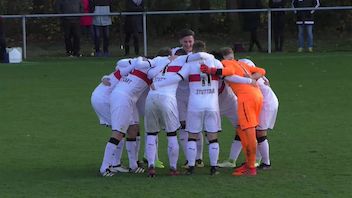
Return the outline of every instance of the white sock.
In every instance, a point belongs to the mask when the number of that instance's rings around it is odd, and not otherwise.
[[[116,149],[114,153],[114,157],[112,165],[115,166],[120,165],[121,163],[121,159],[124,147],[124,143],[125,143],[124,139],[122,139],[117,146]]]
[[[139,155],[141,140],[141,136],[137,136],[136,139],[136,156],[137,162],[139,159]]]
[[[106,172],[104,171],[112,165],[112,162],[114,157],[114,153],[116,150],[117,145],[116,147],[116,145],[110,142],[108,142],[105,149],[104,156],[100,170],[101,173]]]
[[[158,135],[156,135],[155,143],[156,145],[155,157],[155,161],[158,161],[159,160],[158,153]]]
[[[136,141],[129,141],[127,138],[126,143],[126,149],[128,153],[129,163],[129,168],[131,168],[133,170],[137,168],[138,167],[137,163],[136,154]]]
[[[187,156],[186,154],[187,158],[188,164],[190,166],[195,166],[195,163],[197,151],[197,146],[196,141],[188,141],[187,144]]]
[[[177,163],[179,155],[179,145],[177,140],[177,136],[172,136],[168,137],[168,153],[170,168],[172,168],[176,169],[177,167]]]
[[[196,157],[197,161],[199,159],[203,159],[203,152],[204,142],[203,133],[199,133],[199,134],[196,144],[197,142],[197,153]]]
[[[209,144],[209,153],[210,165],[212,166],[216,166],[218,161],[219,153],[219,144],[220,143],[217,142]]]
[[[264,140],[264,141],[258,144],[258,149],[262,157],[262,162],[268,165],[270,165],[269,150],[269,144],[267,139]]]
[[[146,147],[146,151],[145,151],[148,162],[148,167],[151,166],[155,166],[155,159],[157,147],[156,146],[156,137],[158,136],[152,135],[147,135]]]
[[[229,159],[232,160],[236,161],[242,149],[242,145],[240,141],[236,140],[233,140],[232,145],[231,143],[231,148],[230,152]]]
[[[147,153],[146,155],[147,145],[147,134],[145,134],[144,137],[144,143],[145,141],[144,147],[145,145],[144,152],[144,159],[147,159]]]
[[[184,130],[186,129],[180,129],[179,131],[180,133],[179,138],[180,142],[184,155],[185,158],[188,158],[186,157],[187,153],[187,147],[188,137],[188,133]]]

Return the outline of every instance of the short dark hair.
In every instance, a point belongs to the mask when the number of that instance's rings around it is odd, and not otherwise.
[[[215,50],[213,50],[209,53],[212,54],[216,59],[220,60],[223,60],[223,57],[221,53]]]
[[[195,34],[194,31],[193,31],[190,29],[182,29],[182,30],[178,32],[178,38],[181,39],[187,36],[193,36],[194,38]]]
[[[206,50],[206,43],[204,41],[198,40],[194,42],[193,48],[193,52],[197,53],[198,52],[205,52]]]
[[[222,56],[226,56],[230,54],[230,53],[234,53],[235,52],[231,49],[233,48],[227,47],[223,47],[225,48],[221,48],[220,51],[220,52]]]
[[[159,50],[157,54],[157,56],[171,56],[172,55],[171,48],[167,47],[166,47],[159,49]]]
[[[179,56],[183,55],[187,55],[187,53],[183,48],[179,48],[181,49],[176,50],[175,55]]]

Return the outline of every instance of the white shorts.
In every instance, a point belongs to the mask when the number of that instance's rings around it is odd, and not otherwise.
[[[98,117],[99,121],[101,125],[111,125],[110,103],[109,98],[110,100],[110,94],[111,92],[110,87],[101,84],[97,86],[93,92],[91,98],[91,102],[92,106]]]
[[[182,88],[178,88],[176,93],[177,105],[178,110],[179,114],[179,120],[182,121],[186,121],[187,117],[188,104],[189,96],[189,89],[184,89],[184,87]],[[185,83],[183,82],[182,82],[183,84]],[[183,85],[181,86],[186,86],[184,85]]]
[[[177,102],[175,97],[159,94],[150,94],[147,96],[146,103],[145,116],[144,120],[145,126],[145,132],[158,132],[163,129],[167,132],[173,132],[180,128],[180,124],[178,115]]]
[[[217,111],[204,111],[196,112],[188,111],[187,114],[186,127],[186,131],[190,132],[191,133],[199,133],[203,131],[204,129],[204,131],[212,133],[216,132],[221,131],[221,122],[220,113]]]
[[[145,114],[145,106],[146,100],[149,90],[150,89],[146,89],[139,98],[136,104],[137,106],[138,111],[140,116],[143,117]]]
[[[110,98],[110,106],[111,118],[112,130],[115,130],[124,133],[126,133],[129,126],[132,125],[139,124],[139,116],[136,104],[130,97],[130,96],[116,92],[113,91]]]
[[[262,108],[259,118],[259,124],[256,129],[259,130],[264,130],[273,129],[275,124],[278,110],[278,103],[275,102],[271,103],[265,103],[264,101]]]
[[[232,93],[223,93],[219,95],[219,103],[220,115],[228,118],[234,128],[237,128],[238,124],[237,102],[237,97]]]

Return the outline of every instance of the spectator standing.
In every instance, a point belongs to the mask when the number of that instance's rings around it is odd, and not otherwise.
[[[285,13],[284,11],[280,11],[278,12],[272,12],[272,19],[273,33],[275,45],[275,51],[283,51],[284,36],[285,18]],[[270,0],[269,3],[269,7],[272,8],[284,8],[286,4],[286,0]]]
[[[250,53],[253,50],[253,46],[256,45],[259,51],[263,51],[257,35],[257,30],[260,25],[260,12],[246,12],[242,14],[243,20],[243,30],[246,31],[250,32],[250,45],[249,49]],[[242,9],[259,9],[263,8],[261,0],[240,0],[239,3],[239,7]]]
[[[4,32],[3,21],[2,17],[0,17],[0,63],[4,61],[5,60],[6,48],[5,36]]]
[[[125,52],[125,56],[129,56],[130,49],[129,44],[131,37],[133,37],[135,54],[139,56],[139,35],[142,31],[142,17],[139,15],[127,15],[125,19],[125,23],[124,27],[125,33],[125,40],[124,44]],[[126,11],[129,12],[139,12],[144,11],[144,1],[142,0],[126,0],[125,4],[126,6]]]
[[[307,42],[308,50],[309,52],[313,52],[313,33],[314,17],[313,17],[315,10],[313,9],[314,10],[295,11],[296,17],[296,23],[298,26],[298,52],[302,52],[304,47],[305,39],[304,40],[305,31],[307,31]],[[317,8],[321,5],[319,0],[292,0],[292,7],[295,8],[303,8],[312,7]]]
[[[83,16],[80,18],[80,22],[83,36],[87,39],[92,42],[94,39],[94,35],[92,23],[93,23],[93,17],[91,16]],[[91,13],[91,11],[90,0],[81,0],[83,5],[84,11],[84,13]]]
[[[95,48],[95,56],[106,56],[104,57],[110,56],[109,49],[109,28],[112,24],[112,20],[110,15],[109,17],[108,14],[110,14],[112,4],[112,0],[92,0],[91,2],[92,10],[93,10],[95,14],[101,14],[101,16],[95,16],[93,17]],[[100,47],[100,42],[102,36],[103,42],[103,52],[101,52]]]
[[[62,17],[62,25],[64,32],[64,36],[67,56],[75,56],[79,57],[81,56],[80,51],[80,17]],[[82,0],[57,0],[56,3],[56,8],[59,14],[66,14],[83,13],[83,5],[81,1]]]

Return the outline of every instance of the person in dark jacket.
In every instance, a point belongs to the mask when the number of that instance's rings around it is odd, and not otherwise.
[[[64,30],[64,34],[66,50],[66,54],[69,56],[77,56],[77,57],[81,56],[80,51],[80,17],[62,17],[62,26]],[[82,13],[84,12],[83,5],[81,1],[82,0],[57,0],[56,3],[56,8],[58,13],[63,14],[67,14]]]
[[[260,12],[247,12],[242,14],[243,20],[243,27],[244,31],[246,31],[250,32],[250,44],[249,51],[252,51],[254,45],[256,45],[260,52],[261,50],[262,52],[262,48],[258,39],[257,34],[257,30],[260,25]],[[261,0],[242,0],[240,1],[239,2],[239,7],[242,9],[259,9],[263,8]]]
[[[5,60],[6,48],[5,36],[4,32],[3,23],[2,17],[0,17],[0,62],[3,62]]]
[[[110,56],[109,49],[109,28],[112,24],[112,21],[111,16],[105,15],[106,16],[102,15],[103,16],[94,16],[93,20],[95,40],[95,52],[96,50],[95,56],[106,56],[104,57]],[[112,0],[91,0],[90,4],[92,7],[92,12],[93,10],[95,14],[110,14],[111,9],[112,5]],[[100,48],[100,44],[101,36],[103,39],[103,52],[101,52]]]
[[[134,42],[134,50],[136,55],[139,55],[140,51],[139,50],[139,33],[141,33],[143,24],[142,23],[142,17],[139,15],[127,15],[125,19],[124,32],[125,30],[125,40],[124,44],[125,52],[125,56],[128,56],[130,52],[129,42],[130,42],[131,37],[133,37]],[[126,11],[129,12],[140,12],[144,10],[144,1],[142,0],[126,0],[125,4],[126,6]]]
[[[275,51],[282,51],[283,49],[284,36],[285,18],[285,13],[284,11],[281,11],[277,12],[272,12],[272,21],[273,33],[275,45]],[[269,7],[272,8],[284,8],[286,4],[286,0],[269,0]]]
[[[307,33],[307,43],[309,52],[313,52],[313,30],[314,20],[313,15],[315,11],[314,8],[313,10],[295,11],[296,15],[296,23],[298,26],[298,52],[302,52],[304,47],[304,32],[306,29]],[[295,8],[299,8],[312,7],[316,8],[320,6],[320,1],[318,0],[292,0],[292,7]]]

